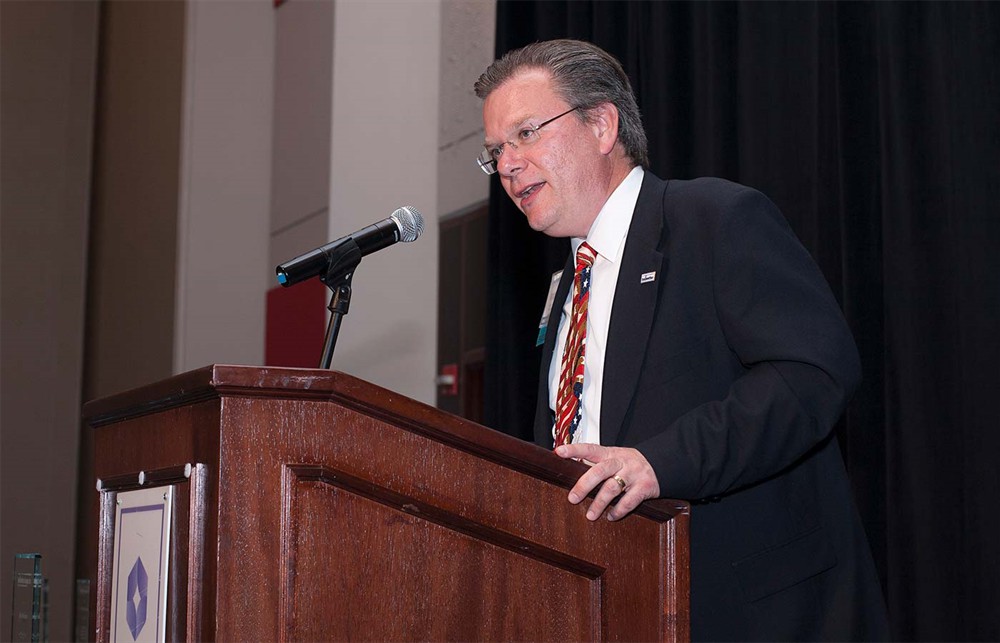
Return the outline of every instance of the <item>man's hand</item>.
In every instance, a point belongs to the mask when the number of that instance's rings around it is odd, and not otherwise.
[[[569,502],[577,505],[595,488],[601,486],[587,513],[587,518],[592,521],[597,520],[615,497],[622,495],[618,503],[607,512],[608,520],[617,520],[624,517],[645,500],[658,497],[660,492],[658,481],[652,468],[644,456],[636,448],[606,447],[594,444],[580,443],[562,445],[554,450],[559,457],[583,460],[592,465],[590,470],[581,476],[568,495]]]

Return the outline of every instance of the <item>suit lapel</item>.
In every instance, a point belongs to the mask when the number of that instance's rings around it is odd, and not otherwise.
[[[604,370],[600,430],[602,444],[608,446],[616,445],[628,407],[635,392],[655,313],[661,280],[666,279],[665,251],[668,230],[664,230],[662,211],[663,196],[667,183],[646,172],[626,240],[612,308]],[[655,271],[655,280],[642,284],[643,276]]]

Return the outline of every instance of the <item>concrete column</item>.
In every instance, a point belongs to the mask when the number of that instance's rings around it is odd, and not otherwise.
[[[185,65],[177,239],[177,269],[174,338],[174,372],[182,372],[213,363],[263,364],[264,343],[264,281],[272,271],[268,258],[271,187],[271,139],[274,74],[274,31],[275,11],[272,0],[249,0],[240,2],[189,2],[185,33]]]
[[[390,214],[397,206],[412,205],[426,217],[423,236],[411,244],[399,244],[364,258],[356,274],[351,310],[343,325],[333,366],[426,403],[434,403],[436,343],[438,176],[438,113],[441,34],[441,0],[379,1],[341,0],[335,3],[329,223],[330,238],[351,232]]]

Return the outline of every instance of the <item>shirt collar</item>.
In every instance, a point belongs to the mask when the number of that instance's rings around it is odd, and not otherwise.
[[[641,186],[644,173],[641,166],[635,166],[608,198],[595,220],[586,238],[571,238],[574,257],[581,244],[585,241],[594,249],[597,254],[612,262],[617,262],[621,256]]]

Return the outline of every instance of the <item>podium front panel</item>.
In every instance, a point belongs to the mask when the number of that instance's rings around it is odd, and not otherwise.
[[[586,504],[570,505],[565,496],[586,466],[340,373],[314,370],[213,366],[89,405],[84,411],[97,430],[98,476],[201,461],[209,472],[206,484],[203,563],[188,581],[188,605],[201,629],[188,629],[188,640],[686,640],[688,636],[688,507],[672,501],[648,502],[622,521],[586,521]]]

